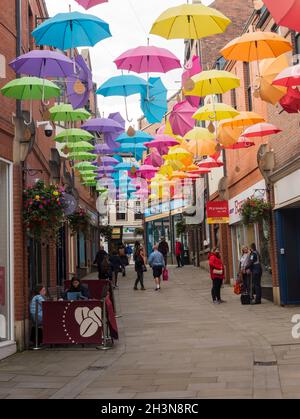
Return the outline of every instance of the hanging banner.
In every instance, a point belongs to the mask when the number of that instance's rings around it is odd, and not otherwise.
[[[214,201],[212,202],[208,202],[207,205],[207,223],[210,224],[228,224],[229,222],[229,205],[228,201]]]

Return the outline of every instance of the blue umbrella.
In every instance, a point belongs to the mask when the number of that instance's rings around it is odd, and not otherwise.
[[[150,84],[148,92],[142,93],[141,98],[141,107],[144,114],[149,123],[160,123],[168,110],[167,101],[167,90],[159,77],[154,78],[150,78],[149,81]]]
[[[122,171],[129,171],[134,167],[138,169],[138,167],[139,167],[137,163],[129,162],[123,162],[115,166],[115,170]]]
[[[143,144],[147,142],[151,142],[154,138],[154,137],[145,132],[141,131],[137,131],[134,136],[128,136],[128,134],[126,133],[121,134],[115,141],[122,144],[126,144],[130,143],[132,144],[136,144],[140,143]]]
[[[70,12],[68,13],[60,13],[38,26],[32,33],[37,45],[45,45],[54,47],[63,50],[72,49],[78,47],[84,47],[93,46],[102,40],[112,36],[111,34],[108,23],[107,23],[95,16],[78,12]]]
[[[133,155],[138,160],[140,160],[142,158],[143,154],[143,152],[147,150],[147,147],[146,147],[141,144],[138,144],[131,143],[127,144],[122,144],[120,148],[119,147],[118,152],[123,153],[129,153]]]

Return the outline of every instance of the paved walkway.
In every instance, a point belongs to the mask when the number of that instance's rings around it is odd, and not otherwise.
[[[133,291],[134,274],[131,267],[128,278],[120,280],[120,290],[116,292],[118,311],[122,316],[118,320],[120,331],[120,340],[112,351],[102,352],[92,349],[48,350],[20,353],[0,363],[0,398],[93,398],[97,399],[180,398],[300,398],[300,341],[292,338],[292,316],[300,312],[300,307],[286,308],[278,307],[266,301],[260,306],[241,306],[238,298],[229,287],[222,290],[223,298],[228,302],[220,305],[212,305],[210,298],[210,281],[206,272],[190,267],[182,269],[171,269],[170,282],[164,283],[161,292],[155,292],[150,272],[146,274],[146,291]]]

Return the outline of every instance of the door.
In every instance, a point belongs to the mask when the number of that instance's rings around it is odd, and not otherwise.
[[[283,304],[300,304],[300,209],[288,209],[276,211],[278,249],[279,271],[280,282],[281,302]]]

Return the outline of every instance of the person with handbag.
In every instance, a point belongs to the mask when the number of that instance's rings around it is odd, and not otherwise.
[[[148,271],[147,270],[145,263],[144,255],[143,252],[142,248],[140,248],[135,255],[135,270],[137,274],[137,278],[135,282],[134,289],[134,290],[138,290],[138,285],[140,282],[141,286],[141,290],[145,290],[144,283],[144,272]]]
[[[249,269],[250,259],[250,254],[249,249],[247,246],[243,246],[242,249],[242,255],[240,259],[239,270],[239,279],[242,284],[242,290],[245,294],[250,292],[250,277],[251,273]]]
[[[212,295],[213,303],[215,304],[219,304],[223,302],[224,302],[221,298],[221,288],[224,280],[225,274],[224,265],[221,258],[220,252],[218,248],[214,248],[212,252],[209,255],[209,262],[211,278],[213,283],[212,291]]]

